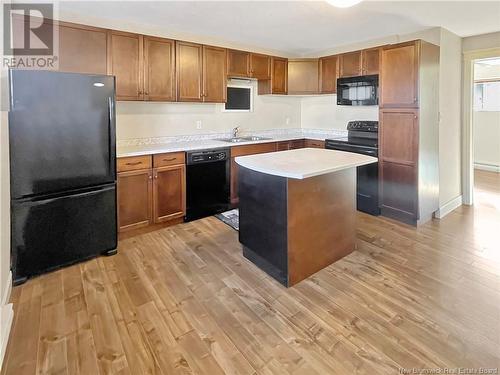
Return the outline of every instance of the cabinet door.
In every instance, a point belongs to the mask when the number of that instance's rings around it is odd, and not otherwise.
[[[272,61],[271,82],[272,86],[272,94],[287,94],[287,86],[288,76],[287,59],[277,58],[273,58]]]
[[[318,59],[301,59],[297,60],[288,60],[288,94],[317,94],[319,91],[319,66]]]
[[[346,77],[357,76],[361,75],[362,68],[361,65],[361,51],[355,51],[340,55],[340,77]]]
[[[143,91],[143,39],[142,35],[113,31],[108,31],[108,74],[116,76],[116,96],[117,100],[143,100],[144,96]]]
[[[145,84],[144,95],[146,100],[155,101],[176,101],[175,59],[175,41],[167,39],[145,36],[144,39],[144,70]]]
[[[156,168],[153,170],[154,176],[153,198],[154,222],[158,223],[185,216],[186,204],[185,171],[185,165],[176,165]]]
[[[336,93],[336,87],[337,83],[338,71],[337,65],[338,57],[336,56],[330,56],[326,57],[320,58],[319,62],[320,86],[321,93]]]
[[[379,132],[380,141],[379,156],[381,203],[382,214],[413,224],[417,217],[417,188],[418,132],[418,118],[416,110],[406,109],[386,109],[380,111],[379,119],[380,123]]]
[[[379,115],[380,127],[379,135],[380,139],[379,157],[384,161],[394,162],[411,165],[416,165],[418,156],[418,111],[410,109],[387,109],[381,110]]]
[[[414,224],[417,218],[417,171],[415,166],[401,164],[388,162],[381,162],[379,165],[380,170],[379,174],[382,182],[380,186],[380,206],[383,215],[402,220],[410,224]]]
[[[379,65],[380,51],[379,47],[374,49],[368,49],[362,51],[362,75],[372,75],[379,74]]]
[[[228,70],[227,75],[230,77],[250,77],[250,54],[249,52],[233,50],[227,50],[227,68]]]
[[[393,46],[388,46],[383,48],[381,54],[381,62],[379,82],[380,84],[380,106],[384,108],[393,107],[418,107],[418,44],[414,42]]]
[[[276,151],[283,151],[291,149],[291,142],[289,141],[279,141],[281,142],[277,142]]]
[[[222,48],[207,46],[203,46],[203,100],[206,102],[212,102],[221,103],[226,102],[226,84],[227,86],[226,64],[227,60],[226,55],[226,49]]]
[[[203,69],[202,63],[203,45],[176,41],[176,64],[177,86],[178,91],[177,100],[182,101],[200,102],[203,100],[202,91],[203,81],[202,83]]]
[[[290,141],[290,149],[297,149],[304,148],[305,146],[305,140],[303,139],[299,139],[301,140],[294,140]]]
[[[92,74],[107,74],[107,31],[103,29],[65,23],[59,23],[59,71]]]
[[[238,190],[238,165],[235,161],[235,157],[231,158],[230,175],[230,201],[232,205],[237,205],[239,201]]]
[[[271,58],[270,56],[252,53],[250,56],[250,73],[251,77],[256,78],[259,80],[266,80],[271,79]]]
[[[152,169],[142,170],[118,173],[117,184],[118,215],[119,229],[120,232],[149,225],[152,217]]]

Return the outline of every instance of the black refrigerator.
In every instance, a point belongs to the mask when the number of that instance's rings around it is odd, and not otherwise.
[[[11,262],[14,284],[22,283],[29,277],[102,254],[116,254],[117,239],[116,184],[115,115],[115,81],[113,76],[79,74],[44,71],[10,70],[9,75],[10,107],[9,116],[10,180],[11,208]]]

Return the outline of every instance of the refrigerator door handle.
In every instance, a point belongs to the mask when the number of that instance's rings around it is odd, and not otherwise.
[[[116,179],[116,165],[115,149],[116,145],[115,134],[115,127],[114,104],[114,97],[108,97],[108,126],[109,148],[109,160],[110,170],[112,171],[115,181]]]

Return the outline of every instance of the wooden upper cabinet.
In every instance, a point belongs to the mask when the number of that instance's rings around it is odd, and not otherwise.
[[[288,94],[315,94],[319,93],[319,64],[318,59],[294,59],[292,60],[288,60]]]
[[[379,82],[380,86],[380,107],[384,108],[397,107],[409,108],[418,107],[418,72],[419,68],[418,63],[418,42],[409,42],[409,43],[387,46],[382,49],[380,61],[381,62]]]
[[[357,76],[361,75],[362,70],[361,57],[361,51],[355,51],[353,52],[345,53],[340,56],[339,73],[340,77],[346,77]]]
[[[338,56],[330,56],[326,57],[319,58],[319,71],[320,89],[321,93],[336,93],[336,89],[338,73]]]
[[[91,27],[67,23],[59,22],[57,27],[59,32],[59,71],[92,74],[107,74],[107,30]]]
[[[185,165],[176,165],[154,168],[153,172],[154,176],[153,197],[153,208],[154,222],[158,223],[185,216],[186,209],[186,198]]]
[[[208,102],[214,102],[221,103],[226,101],[227,72],[227,68],[226,64],[227,62],[226,49],[217,47],[207,46],[203,46],[203,101]]]
[[[119,225],[119,231],[139,228],[150,224],[152,217],[152,169],[143,169],[141,170],[124,172],[118,173],[117,182],[118,219]]]
[[[379,74],[379,66],[380,48],[375,48],[373,49],[367,49],[362,51],[362,75],[372,75]]]
[[[175,41],[156,37],[144,36],[144,94],[145,100],[156,101],[176,101],[175,58]]]
[[[258,95],[267,94],[277,94],[286,95],[288,91],[288,60],[284,58],[272,57],[271,60],[271,79],[258,81]]]
[[[234,50],[227,50],[227,75],[230,77],[250,77],[250,54],[249,52]]]
[[[259,80],[266,80],[271,79],[271,57],[266,55],[251,53],[250,58],[250,76]]]
[[[271,83],[271,89],[273,94],[287,94],[288,88],[287,90],[288,80],[288,63],[287,59],[273,57],[272,60]]]
[[[108,31],[108,74],[116,76],[116,96],[117,100],[143,100],[144,96],[143,89],[143,35],[114,31]]]
[[[203,87],[203,66],[202,62],[203,56],[203,46],[198,44],[176,41],[176,66],[177,88],[177,101],[184,101],[199,102],[203,101]]]

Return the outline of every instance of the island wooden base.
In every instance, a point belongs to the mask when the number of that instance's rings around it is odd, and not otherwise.
[[[355,168],[304,179],[290,179],[257,172],[240,166],[239,177],[240,216],[239,231],[239,239],[243,246],[243,255],[288,288],[350,253],[355,249],[356,176]]]

